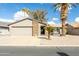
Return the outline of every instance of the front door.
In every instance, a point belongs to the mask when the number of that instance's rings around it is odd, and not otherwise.
[[[41,28],[41,35],[45,35],[45,26],[41,26],[40,30]]]

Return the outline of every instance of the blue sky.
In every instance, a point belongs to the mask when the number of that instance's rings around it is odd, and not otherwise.
[[[32,3],[3,3],[5,4],[1,3],[0,4],[0,19],[5,19],[6,21],[9,20],[13,20],[14,16],[15,13],[19,11],[23,8],[28,8],[33,11],[34,10],[38,9],[42,9],[47,10],[48,13],[46,17],[50,23],[52,21],[56,23],[60,23],[61,22],[60,19],[60,14],[58,13],[60,13],[58,9],[55,13],[53,7],[53,3],[50,4],[46,3],[34,3],[36,4]],[[71,23],[75,21],[77,19],[78,22],[79,18],[79,6],[75,7],[77,8],[71,7],[71,9],[69,11],[68,18],[68,22]]]

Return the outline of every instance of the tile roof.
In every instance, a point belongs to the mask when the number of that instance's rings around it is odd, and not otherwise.
[[[76,22],[71,25],[75,28],[79,28],[79,23],[77,22]]]

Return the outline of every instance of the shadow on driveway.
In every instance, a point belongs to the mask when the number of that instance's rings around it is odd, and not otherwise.
[[[63,52],[57,52],[57,54],[59,54],[61,56],[69,56],[69,55]]]

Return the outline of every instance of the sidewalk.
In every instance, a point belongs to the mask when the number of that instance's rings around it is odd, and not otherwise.
[[[79,48],[79,36],[66,35],[65,37],[61,36],[51,36],[51,40],[47,40],[45,36],[38,37],[26,36],[0,36],[0,46],[44,46],[42,47],[47,46],[56,46],[54,47],[59,46],[66,46],[77,47],[78,46]]]

